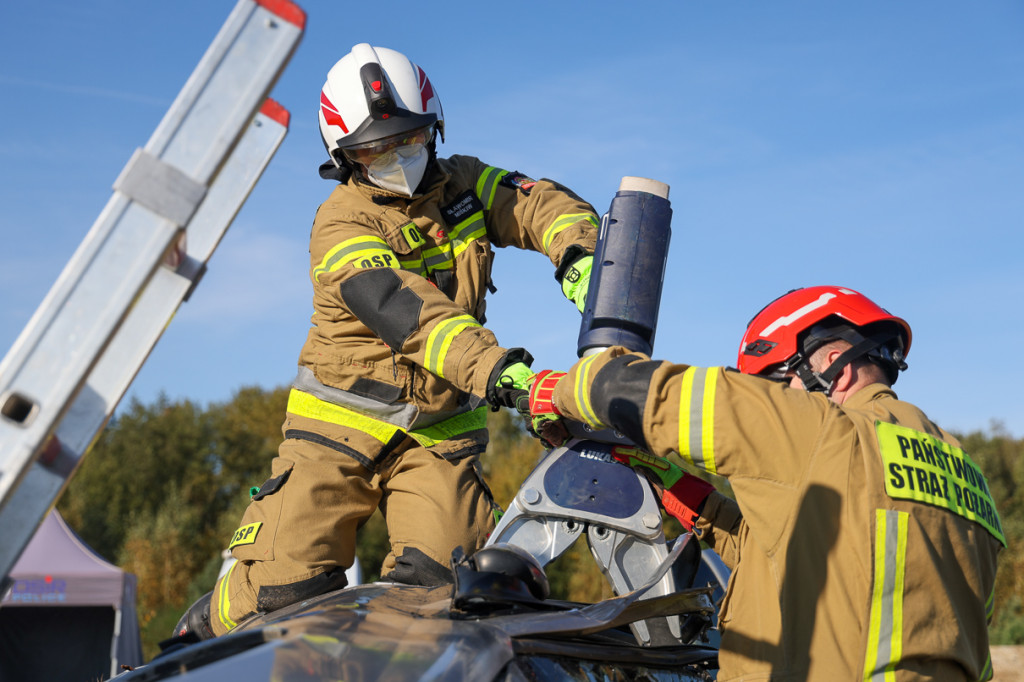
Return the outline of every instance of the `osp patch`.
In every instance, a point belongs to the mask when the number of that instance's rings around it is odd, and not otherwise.
[[[230,549],[242,545],[249,545],[254,543],[263,524],[262,522],[255,522],[238,528],[233,535],[228,547]]]

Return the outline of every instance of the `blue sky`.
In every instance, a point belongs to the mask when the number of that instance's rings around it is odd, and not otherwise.
[[[359,41],[402,50],[427,71],[444,105],[448,137],[440,152],[474,154],[491,164],[565,182],[604,213],[623,175],[651,177],[671,185],[673,232],[654,356],[697,365],[735,364],[737,344],[750,317],[775,296],[802,285],[839,284],[856,288],[911,323],[915,341],[897,391],[950,430],[988,429],[998,419],[1013,436],[1024,437],[1024,370],[1016,357],[1024,331],[1024,248],[1024,5],[1014,0],[827,3],[806,1],[479,3],[349,2],[305,1],[309,21],[303,42],[272,93],[294,116],[287,138],[211,261],[208,274],[160,341],[128,394],[150,402],[160,393],[201,402],[228,400],[240,386],[283,386],[291,380],[311,314],[307,240],[313,213],[332,188],[315,173],[324,155],[315,121],[319,91],[329,67]],[[36,0],[7,7],[0,25],[0,292],[0,351],[9,348],[110,196],[112,183],[136,147],[143,146],[234,5],[230,0],[177,0],[173,2]],[[525,346],[538,358],[535,367],[565,368],[574,361],[579,315],[562,297],[543,256],[506,249],[498,253],[488,322],[504,346]]]

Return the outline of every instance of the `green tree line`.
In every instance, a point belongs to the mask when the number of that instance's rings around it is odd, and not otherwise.
[[[157,642],[168,637],[186,606],[213,587],[229,539],[249,501],[249,488],[260,485],[269,473],[269,463],[278,449],[288,390],[247,388],[238,391],[232,400],[203,407],[189,400],[171,401],[162,397],[149,405],[133,400],[104,430],[57,505],[60,512],[81,537],[100,554],[138,577],[138,610],[146,660],[158,652]],[[962,437],[966,449],[988,476],[1010,547],[1002,553],[996,593],[996,615],[992,627],[993,643],[1024,643],[1024,508],[1024,498],[1017,490],[1024,482],[1024,440],[1014,440],[997,427],[988,433],[972,433]],[[487,480],[498,503],[507,509],[519,486],[544,453],[538,441],[527,435],[519,418],[504,410],[490,414],[491,444],[482,459]],[[555,597],[591,603],[611,595],[610,590],[582,541],[546,569]],[[378,512],[359,531],[357,552],[366,582],[375,579],[388,548],[385,525]],[[674,520],[665,529],[670,538],[681,532]]]

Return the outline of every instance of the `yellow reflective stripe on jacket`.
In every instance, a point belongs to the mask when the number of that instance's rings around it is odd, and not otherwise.
[[[399,258],[398,262],[401,268],[424,276],[434,271],[452,269],[454,265],[454,259],[461,255],[472,241],[486,236],[486,226],[482,212],[477,211],[458,224],[450,231],[450,242],[423,250],[419,258]]]
[[[460,414],[433,425],[410,431],[407,433],[422,446],[429,448],[443,441],[474,431],[486,428],[487,424],[487,413],[490,409],[483,406],[471,411]]]
[[[468,247],[469,243],[486,235],[486,227],[482,211],[477,211],[469,216],[458,224],[451,230],[450,235],[452,250],[452,256],[457,258]]]
[[[591,366],[599,354],[594,354],[586,357],[578,364],[574,381],[574,395],[576,405],[585,422],[593,428],[600,429],[606,426],[600,422],[590,402]]]
[[[422,254],[424,266],[428,272],[441,269],[447,270],[453,268],[453,260],[451,243],[424,250]]]
[[[596,229],[598,226],[597,218],[591,214],[585,213],[578,214],[565,214],[560,216],[548,227],[543,236],[543,250],[545,254],[549,253],[551,243],[556,235],[565,229],[582,220],[588,220]]]
[[[895,681],[895,668],[902,656],[903,601],[909,513],[893,510],[877,509],[875,523],[874,569],[871,612],[863,680],[867,681],[890,682]]]
[[[711,473],[717,473],[714,449],[714,404],[719,368],[707,368],[689,367],[682,376],[678,421],[678,449],[681,456],[688,462]]]
[[[988,598],[985,605],[986,611],[986,620],[990,625],[994,614],[995,587],[993,585],[993,589]]]
[[[445,440],[473,431],[486,428],[488,407],[484,406],[472,411],[456,415],[436,424],[407,432],[393,424],[369,417],[339,405],[325,401],[297,389],[291,389],[287,409],[289,413],[359,430],[370,435],[386,444],[398,433],[406,433],[424,447],[430,447]],[[473,321],[474,325],[467,323],[461,326],[480,326]]]
[[[458,334],[469,327],[481,327],[480,323],[468,315],[461,315],[444,320],[434,326],[427,339],[424,363],[424,368],[440,377],[444,378],[443,369],[444,362],[451,343]]]
[[[403,270],[412,272],[419,275],[424,276],[428,274],[422,257],[417,258],[405,259],[400,258],[398,259],[399,265]]]
[[[383,239],[379,237],[368,235],[364,235],[347,240],[335,246],[327,252],[320,265],[313,269],[314,280],[318,280],[321,275],[327,272],[331,272],[350,262],[364,260],[373,263],[374,256],[378,257],[381,267],[394,267],[398,265],[396,257]],[[371,263],[364,267],[374,267]]]
[[[401,429],[384,421],[372,418],[339,405],[322,400],[308,393],[293,388],[290,392],[287,407],[287,411],[298,416],[310,418],[329,423],[353,428],[372,436],[384,444],[388,443]]]
[[[476,195],[480,199],[484,206],[485,210],[489,210],[492,206],[498,183],[504,176],[508,174],[508,171],[488,166],[479,177],[476,186]]]
[[[216,596],[217,612],[218,617],[222,625],[229,630],[235,628],[237,624],[229,617],[230,604],[229,591],[229,581],[233,572],[238,565],[239,561],[235,561],[224,576],[218,583]]]

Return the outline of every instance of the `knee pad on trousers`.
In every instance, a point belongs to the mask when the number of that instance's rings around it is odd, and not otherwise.
[[[418,549],[411,547],[406,547],[403,551],[402,555],[395,558],[395,568],[384,577],[400,583],[433,587],[453,583],[453,575],[450,568],[445,566],[434,560]]]
[[[264,612],[268,612],[276,610],[305,599],[344,587],[348,584],[344,568],[335,568],[308,579],[289,584],[272,586],[260,586],[257,595],[257,610]]]

